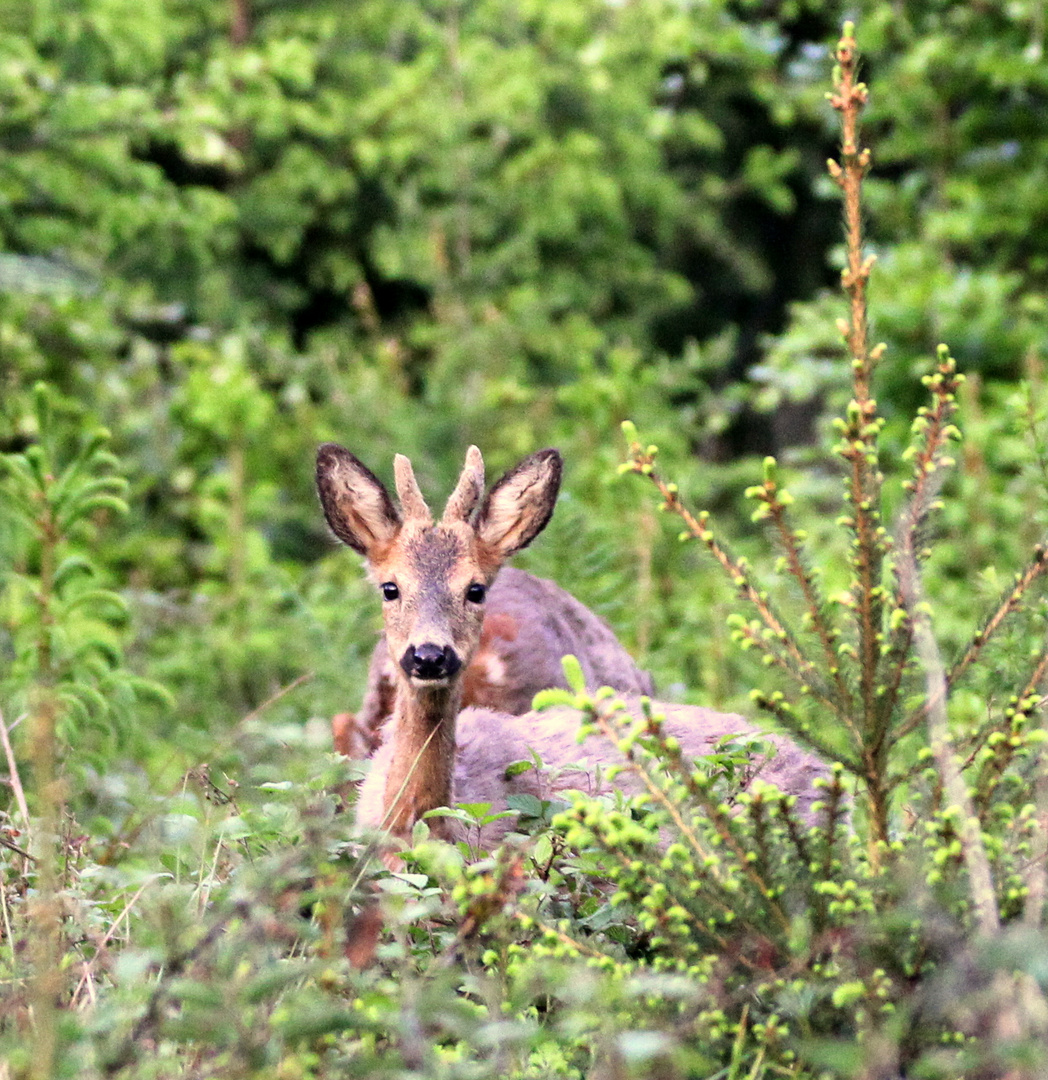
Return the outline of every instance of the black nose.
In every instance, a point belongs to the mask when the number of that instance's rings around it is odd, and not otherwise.
[[[430,643],[426,643],[417,647],[409,646],[403,655],[400,662],[402,668],[407,674],[421,679],[436,680],[450,678],[461,668],[461,661],[454,649],[449,646],[443,647]]]

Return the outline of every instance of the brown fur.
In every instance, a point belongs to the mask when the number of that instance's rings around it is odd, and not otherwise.
[[[595,794],[617,789],[633,795],[644,789],[639,776],[628,766],[609,783],[603,771],[609,765],[625,765],[624,755],[602,735],[589,736],[580,746],[576,740],[580,716],[574,710],[563,708],[512,716],[476,708],[462,711],[457,720],[455,766],[451,797],[453,803],[491,802],[493,812],[506,809],[508,796],[525,792],[545,799],[557,791],[580,789]],[[813,781],[830,776],[825,764],[781,735],[762,733],[740,715],[722,713],[701,707],[654,703],[655,712],[665,715],[664,731],[680,740],[682,752],[690,758],[713,753],[719,740],[739,736],[758,736],[771,750],[756,756],[746,786],[758,778],[797,798],[797,810],[807,819],[818,794]],[[494,845],[515,823],[510,817],[485,826],[479,837],[482,848]],[[507,767],[515,761],[530,760],[535,753],[545,768],[507,776]],[[478,832],[448,821],[445,832],[454,839],[478,840]],[[625,698],[630,711],[636,718],[642,715],[638,698]]]
[[[553,450],[544,450],[524,460],[495,484],[481,507],[475,526],[478,540],[478,556],[483,566],[490,569],[492,576],[508,557],[527,546],[545,527],[552,516],[560,483],[562,467],[559,454]]]

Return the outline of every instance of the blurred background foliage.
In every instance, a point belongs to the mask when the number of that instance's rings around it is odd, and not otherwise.
[[[969,439],[948,520],[953,541],[937,546],[929,591],[948,600],[945,641],[971,630],[971,584],[1017,564],[1045,527],[1044,333],[1048,310],[1048,71],[1040,0],[990,4],[813,0],[353,0],[5,0],[0,28],[0,450],[20,453],[39,439],[32,387],[51,385],[58,443],[104,424],[128,487],[129,515],[86,532],[80,542],[105,584],[129,603],[125,662],[170,690],[178,705],[120,731],[131,756],[182,768],[221,745],[238,720],[310,672],[274,709],[289,719],[355,706],[378,614],[355,560],[329,542],[316,507],[311,478],[314,445],[334,438],[388,477],[393,452],[409,453],[429,491],[448,488],[471,441],[483,447],[492,474],[538,446],[559,445],[567,460],[565,491],[550,531],[520,564],[558,580],[603,614],[652,670],[663,695],[727,706],[743,704],[751,680],[723,625],[731,595],[656,516],[644,492],[615,476],[619,421],[628,417],[660,445],[689,501],[711,508],[745,554],[759,555],[741,493],[756,471],[748,456],[771,452],[804,469],[790,485],[820,520],[836,516],[839,487],[823,419],[841,404],[848,377],[833,327],[839,314],[840,208],[824,168],[837,136],[825,95],[830,45],[844,16],[858,16],[867,71],[880,88],[867,119],[876,170],[869,189],[876,336],[889,344],[875,391],[890,422],[885,445],[901,453],[936,341],[947,340],[969,380],[962,418]],[[27,541],[11,520],[0,523],[0,562],[24,572]],[[15,654],[13,615],[0,628],[0,658]]]

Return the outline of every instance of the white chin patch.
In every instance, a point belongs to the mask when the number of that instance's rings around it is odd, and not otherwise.
[[[415,675],[411,675],[410,678],[412,685],[424,689],[428,688],[433,689],[441,688],[450,685],[451,681],[450,677],[444,677],[429,679],[425,679]]]

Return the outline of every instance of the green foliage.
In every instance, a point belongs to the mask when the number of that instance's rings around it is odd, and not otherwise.
[[[0,488],[10,528],[4,539],[0,576],[3,649],[10,659],[0,689],[5,704],[18,716],[37,710],[41,693],[53,699],[57,711],[56,732],[63,747],[76,746],[79,761],[105,760],[93,756],[128,739],[136,709],[149,697],[171,706],[170,696],[155,683],[132,675],[123,665],[127,604],[117,592],[99,585],[99,569],[89,555],[100,526],[111,516],[126,514],[126,482],[116,471],[120,463],[106,448],[110,433],[100,429],[86,436],[65,461],[59,448],[51,392],[41,383],[34,392],[35,443],[23,453],[0,455],[3,484]]]
[[[1044,188],[1043,125],[1030,120],[1027,104],[1042,94],[1045,74],[1040,10],[1036,4],[1023,2],[978,9],[956,3],[861,6],[864,53],[880,84],[891,88],[870,105],[868,123],[874,133],[874,173],[868,185],[871,240],[879,265],[871,286],[877,337],[889,346],[876,377],[876,394],[888,424],[889,445],[905,443],[905,428],[919,403],[916,379],[931,341],[948,341],[961,369],[984,384],[1026,378],[1040,369],[1044,339]],[[756,375],[764,387],[763,407],[777,408],[788,402],[829,400],[834,411],[843,404],[847,384],[838,366],[825,363],[834,346],[830,295],[804,299],[793,308],[786,332],[772,341]]]

